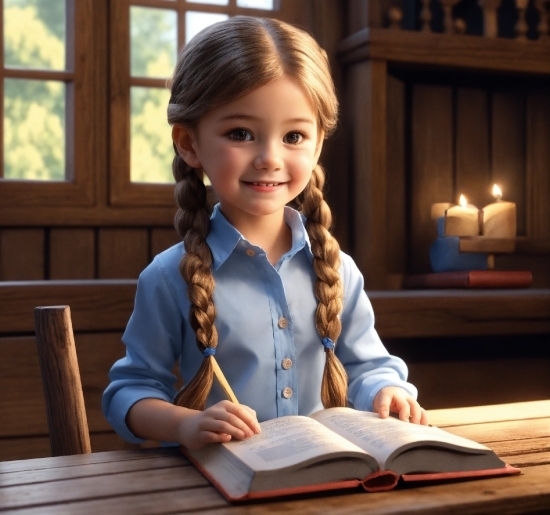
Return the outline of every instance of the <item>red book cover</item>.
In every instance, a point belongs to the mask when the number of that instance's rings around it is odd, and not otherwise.
[[[468,471],[433,473],[405,474],[400,476],[391,471],[378,471],[371,474],[362,480],[353,479],[302,486],[298,485],[294,487],[248,492],[239,496],[235,496],[219,481],[197,460],[189,453],[185,447],[181,446],[180,450],[189,460],[211,483],[228,501],[235,502],[275,498],[334,490],[355,489],[362,487],[363,491],[372,492],[388,491],[395,489],[401,481],[407,483],[415,483],[475,479],[511,475],[520,475],[520,469],[507,464],[502,468]]]
[[[532,273],[528,271],[475,270],[468,271],[460,271],[433,273],[405,276],[403,283],[403,287],[407,289],[442,288],[527,288],[531,286],[532,282]]]

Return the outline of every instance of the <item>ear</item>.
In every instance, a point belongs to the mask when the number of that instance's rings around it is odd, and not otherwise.
[[[195,137],[192,131],[180,124],[174,124],[172,131],[172,139],[181,158],[191,167],[199,169],[202,167],[198,156],[195,149]]]

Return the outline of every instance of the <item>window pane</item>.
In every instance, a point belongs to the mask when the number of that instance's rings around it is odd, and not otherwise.
[[[230,0],[186,0],[187,2],[196,3],[206,4],[219,5],[228,5],[229,1]]]
[[[4,112],[4,177],[8,179],[65,180],[65,86],[63,82],[13,79],[5,79]]]
[[[172,162],[174,155],[171,134],[171,128],[167,121],[167,107],[170,95],[169,90],[157,88],[131,87],[131,182],[163,183],[174,183],[172,172]]]
[[[250,8],[269,10],[273,10],[273,0],[237,0],[237,7]]]
[[[172,10],[137,7],[131,7],[131,72],[132,76],[149,77],[169,77],[172,73],[176,63],[177,47],[177,12]]]
[[[201,12],[187,11],[186,14],[186,43],[190,41],[195,35],[203,29],[212,24],[221,21],[228,19],[228,15],[224,14],[218,14]]]
[[[4,0],[4,58],[6,67],[14,67],[48,69],[60,70],[65,68],[65,8],[66,0]]]

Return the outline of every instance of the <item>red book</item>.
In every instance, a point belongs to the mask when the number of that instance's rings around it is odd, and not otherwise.
[[[531,286],[532,282],[532,273],[528,271],[475,270],[459,271],[411,275],[404,278],[403,287],[409,289],[438,288],[526,288]]]
[[[182,446],[181,451],[229,501],[269,498],[338,489],[363,489],[369,492],[391,490],[401,482],[422,482],[459,480],[519,474],[520,470],[505,463],[489,448],[468,439],[451,434],[439,428],[403,422],[391,417],[382,420],[377,414],[345,408],[332,408],[315,413],[309,417],[289,416],[262,422],[262,433],[243,441],[233,441],[222,444],[209,444],[193,451]]]

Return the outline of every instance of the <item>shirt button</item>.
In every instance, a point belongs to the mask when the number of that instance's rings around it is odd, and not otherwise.
[[[286,358],[282,360],[282,368],[286,370],[290,369],[292,366],[292,361],[290,358]]]
[[[289,387],[285,387],[287,388],[284,388],[282,393],[284,398],[289,399],[293,394],[293,392],[291,388]]]
[[[286,318],[282,317],[278,320],[278,324],[279,328],[283,329],[287,328],[288,324],[288,320]]]
[[[245,253],[250,257],[254,257],[256,253],[254,250],[250,249],[246,249]]]

